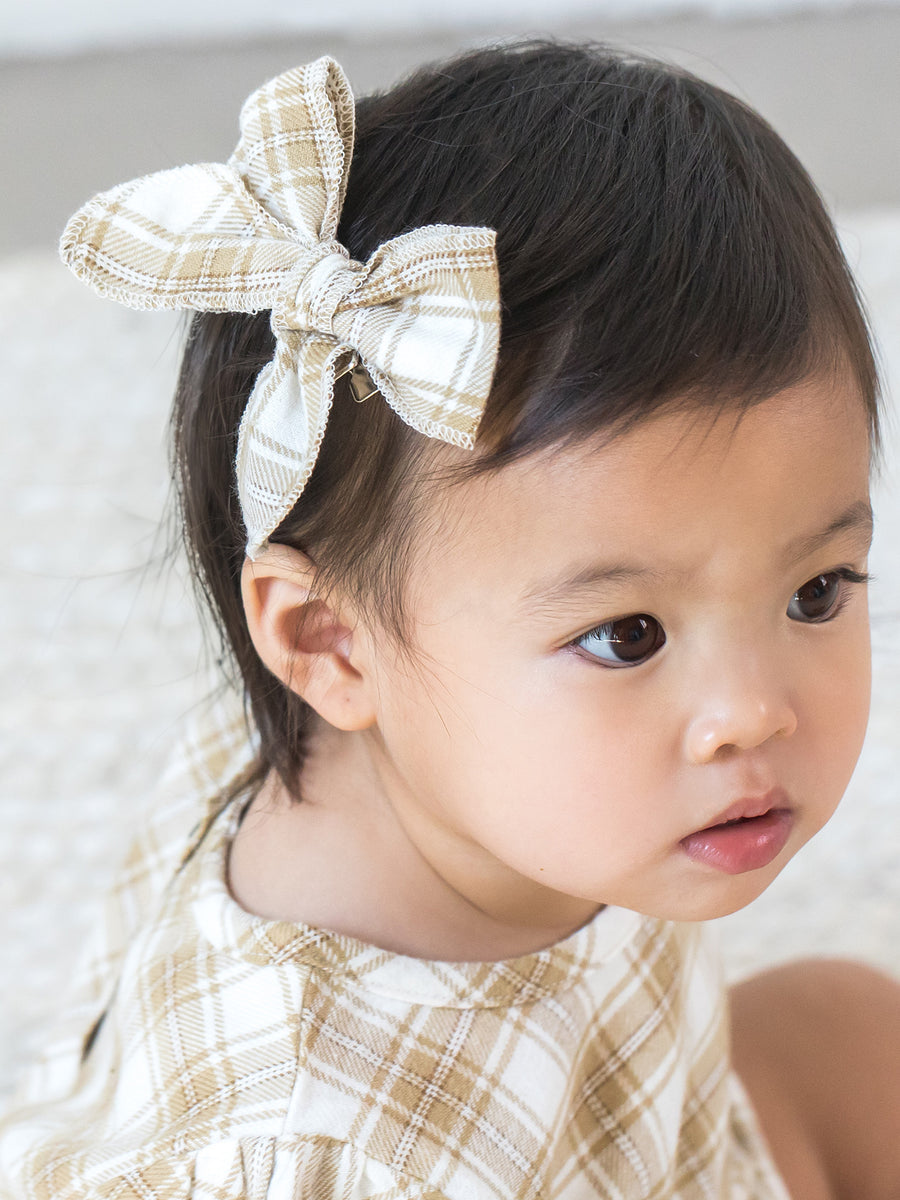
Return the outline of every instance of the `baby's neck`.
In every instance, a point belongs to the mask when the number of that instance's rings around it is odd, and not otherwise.
[[[293,801],[276,775],[271,775],[250,805],[231,847],[228,881],[234,898],[247,910],[266,918],[292,921],[348,935],[395,952],[433,960],[494,961],[529,953],[561,940],[588,919],[597,906],[575,900],[563,921],[547,921],[538,896],[533,910],[520,902],[512,913],[500,898],[473,886],[460,888],[432,864],[389,801],[365,734],[345,733],[323,726],[316,733],[303,773],[302,802]],[[465,865],[461,866],[462,878],[468,883]]]

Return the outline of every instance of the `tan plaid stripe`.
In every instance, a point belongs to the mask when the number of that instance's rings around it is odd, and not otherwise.
[[[365,264],[354,263],[335,239],[353,143],[353,99],[345,76],[334,60],[323,58],[277,77],[253,94],[242,108],[240,141],[228,163],[185,166],[132,181],[94,198],[71,219],[60,242],[63,260],[97,292],[136,308],[178,307],[217,311],[256,312],[270,309],[277,343],[274,361],[259,375],[242,420],[237,463],[238,482],[250,553],[256,553],[294,505],[311,473],[328,418],[336,368],[358,355],[385,399],[406,422],[424,435],[470,448],[491,386],[499,339],[499,289],[493,230],[435,225],[404,234],[381,245]]]
[[[329,932],[252,917],[231,901],[225,882],[227,847],[242,801],[223,809],[221,796],[253,757],[238,702],[229,702],[204,716],[168,777],[89,956],[65,1036],[56,1040],[22,1096],[24,1105],[0,1126],[0,1195],[26,1200],[178,1200],[326,1200],[637,1199],[787,1200],[742,1091],[728,1064],[722,982],[701,927],[670,924],[610,909],[558,947],[503,963],[434,963],[404,958]],[[83,1065],[80,1047],[101,1013],[106,1013]]]

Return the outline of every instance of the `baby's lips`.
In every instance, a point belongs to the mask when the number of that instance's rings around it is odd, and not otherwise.
[[[720,823],[688,835],[680,844],[689,859],[728,875],[735,875],[764,868],[774,861],[786,846],[794,826],[793,812],[788,808],[779,807],[751,817],[729,819],[735,823]]]
[[[773,810],[783,810],[790,811],[792,807],[787,793],[782,787],[774,786],[764,793],[741,798],[694,832],[713,828],[733,821],[750,819],[760,817]]]

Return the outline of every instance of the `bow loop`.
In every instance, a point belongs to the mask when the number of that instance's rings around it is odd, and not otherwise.
[[[334,239],[346,188],[354,134],[354,113],[352,91],[339,65],[325,56],[304,66],[290,70],[265,84],[247,99],[240,114],[241,137],[230,161],[260,204],[280,222],[312,243]]]
[[[438,225],[425,227],[382,243],[354,278],[355,285],[340,302],[330,327],[339,341],[355,350],[386,400],[408,424],[423,434],[470,449],[492,381],[499,332],[494,231]]]
[[[222,164],[201,164],[170,169],[121,185],[93,198],[67,224],[59,246],[63,261],[98,293],[137,309],[192,308],[201,311],[256,312],[271,308],[275,283],[295,271],[305,249],[286,235],[229,166]]]

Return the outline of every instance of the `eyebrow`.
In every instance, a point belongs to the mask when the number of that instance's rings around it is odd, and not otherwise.
[[[790,559],[802,559],[810,556],[837,536],[847,533],[863,537],[867,543],[871,543],[874,526],[873,513],[870,503],[866,500],[859,500],[852,504],[841,514],[822,530],[809,535],[802,535],[790,542],[786,550],[786,557]]]
[[[645,567],[639,567],[623,563],[591,564],[548,585],[541,581],[523,594],[520,604],[522,611],[530,615],[539,615],[542,611],[556,609],[561,602],[579,598],[579,594],[596,591],[599,586],[627,582],[659,583],[668,573]]]
[[[590,593],[603,585],[639,582],[657,584],[690,574],[686,571],[665,571],[623,563],[592,563],[549,584],[542,581],[535,584],[522,595],[520,606],[522,612],[531,615],[539,615],[542,611],[555,609],[564,601],[578,600],[579,594]],[[871,541],[873,530],[873,512],[868,500],[858,500],[822,529],[811,534],[804,534],[789,542],[784,552],[786,560],[800,560],[809,557],[839,535],[848,533],[861,535],[867,543]]]

